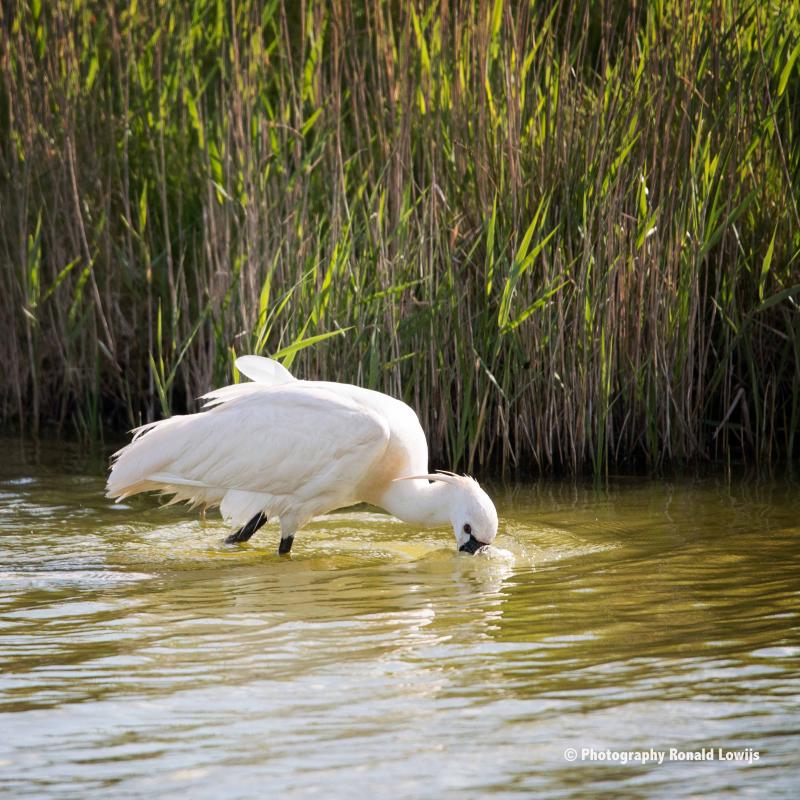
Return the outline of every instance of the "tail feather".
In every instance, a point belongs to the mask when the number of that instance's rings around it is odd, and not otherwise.
[[[129,444],[113,454],[110,472],[106,487],[106,496],[120,500],[140,492],[155,491],[172,496],[171,502],[187,501],[194,505],[220,505],[224,517],[234,524],[244,524],[253,515],[276,503],[276,498],[256,492],[249,492],[230,488],[238,482],[235,470],[220,457],[220,451],[229,446],[228,437],[221,437],[217,425],[219,417],[240,401],[246,404],[244,414],[253,414],[250,397],[297,380],[278,362],[255,356],[244,356],[236,360],[237,369],[255,382],[235,384],[212,391],[203,397],[206,402],[203,412],[185,416],[176,416],[137,427]],[[250,442],[239,435],[237,448],[250,447]],[[235,413],[231,419],[239,426]]]
[[[230,524],[243,525],[256,514],[275,504],[275,497],[258,493],[215,486],[180,474],[180,464],[191,448],[192,437],[198,435],[192,423],[205,416],[205,412],[191,416],[177,416],[138,428],[132,442],[115,454],[106,489],[106,496],[120,500],[140,492],[157,491],[172,497],[167,504],[187,502],[194,506],[221,506],[222,515]]]
[[[129,444],[112,455],[112,465],[106,487],[106,496],[118,500],[141,492],[162,489],[162,483],[155,477],[170,462],[173,449],[170,445],[174,438],[170,435],[186,417],[176,416],[171,418],[144,425],[134,430],[134,438]]]

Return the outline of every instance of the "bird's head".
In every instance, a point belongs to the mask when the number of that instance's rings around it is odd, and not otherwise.
[[[497,535],[498,525],[498,516],[492,500],[473,478],[463,476],[454,476],[460,479],[460,484],[455,484],[454,500],[451,506],[451,519],[459,551],[474,554],[482,547],[492,543]]]
[[[498,517],[494,504],[487,494],[473,478],[449,472],[440,471],[432,474],[416,476],[410,479],[423,478],[447,485],[445,491],[449,520],[452,525],[456,539],[458,551],[473,554],[483,547],[492,543],[497,535]]]

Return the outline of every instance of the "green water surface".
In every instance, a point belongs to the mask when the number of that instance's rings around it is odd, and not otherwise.
[[[218,514],[201,524],[198,515],[138,497],[118,506],[103,498],[104,462],[64,445],[27,445],[4,439],[0,451],[0,796],[41,798],[502,797],[580,798],[800,797],[800,637],[798,633],[800,583],[798,486],[786,480],[613,480],[607,489],[548,482],[490,487],[502,522],[494,552],[476,557],[456,554],[451,531],[419,531],[367,508],[350,509],[319,520],[298,534],[291,558],[277,557],[277,527],[268,524],[248,545],[227,548]],[[652,750],[666,754],[663,763],[621,763],[622,752]],[[670,759],[670,749],[708,756],[696,761]]]

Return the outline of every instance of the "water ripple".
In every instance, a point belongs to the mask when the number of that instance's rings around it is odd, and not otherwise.
[[[38,464],[8,457],[0,478],[0,726],[15,733],[0,742],[0,790],[9,797],[75,796],[85,798],[161,796],[250,797],[264,792],[287,797],[326,793],[398,798],[532,795],[552,798],[673,797],[682,785],[694,796],[726,796],[733,786],[752,796],[793,796],[797,785],[798,634],[797,491],[791,484],[626,482],[608,491],[544,483],[495,491],[503,526],[495,547],[475,559],[457,555],[447,531],[417,531],[366,508],[352,509],[314,521],[297,539],[291,559],[276,556],[277,528],[269,525],[244,547],[227,547],[224,528],[138,498],[116,507],[102,497],[102,463],[60,451]],[[698,748],[753,747],[764,754],[757,765],[672,763],[661,767],[565,761],[564,748]]]

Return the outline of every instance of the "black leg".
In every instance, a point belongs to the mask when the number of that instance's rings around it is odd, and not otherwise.
[[[234,533],[229,536],[225,539],[225,544],[234,544],[248,541],[268,520],[267,515],[263,513],[259,513],[249,520],[247,524]]]
[[[278,554],[283,555],[289,554],[293,545],[294,535],[291,535],[284,538],[282,537],[280,541]]]

